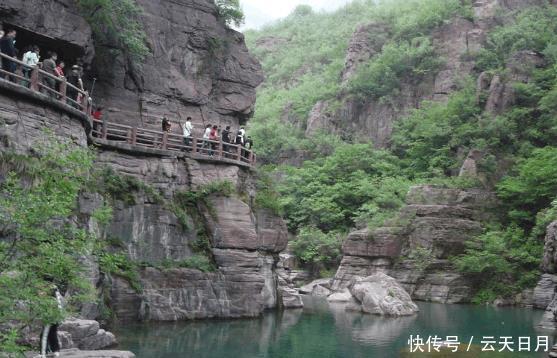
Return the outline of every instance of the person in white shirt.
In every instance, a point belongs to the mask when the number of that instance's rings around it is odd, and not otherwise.
[[[203,137],[204,141],[203,146],[204,149],[208,149],[211,146],[209,141],[212,128],[212,125],[208,124],[204,132]],[[210,152],[207,150],[207,154]]]
[[[37,66],[40,61],[40,51],[39,47],[35,45],[28,51],[23,55],[23,59],[22,59],[26,66],[23,67],[23,72],[25,77],[29,79],[31,77],[31,73],[33,69]]]
[[[183,132],[184,142],[186,146],[189,146],[191,142],[191,137],[193,130],[193,126],[191,122],[192,118],[188,116],[186,122],[182,124],[182,128]]]

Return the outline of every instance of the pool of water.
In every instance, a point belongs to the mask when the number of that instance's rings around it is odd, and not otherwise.
[[[420,313],[414,317],[396,318],[386,318],[345,311],[343,306],[328,304],[325,300],[306,298],[304,309],[279,312],[269,312],[258,319],[242,320],[185,322],[172,324],[142,324],[121,326],[113,329],[120,342],[119,348],[133,351],[140,358],[251,358],[292,357],[315,358],[339,358],[454,357],[547,357],[547,353],[518,352],[518,337],[530,337],[531,350],[535,350],[538,336],[549,336],[549,344],[553,343],[554,338],[552,332],[537,330],[535,326],[542,316],[543,311],[515,308],[499,308],[483,306],[419,303]],[[408,339],[411,335],[415,337],[419,335],[425,339],[436,335],[446,341],[446,336],[457,336],[461,344],[457,353],[443,353],[427,354],[427,346],[423,346],[424,353],[409,353]],[[509,352],[507,348],[503,353],[481,352],[483,336],[494,336],[498,344],[502,336],[509,336],[515,352]],[[498,350],[503,346],[495,343],[494,349]]]

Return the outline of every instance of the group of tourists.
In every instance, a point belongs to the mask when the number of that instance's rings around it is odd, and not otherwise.
[[[239,128],[235,135],[230,126],[227,126],[223,129],[217,125],[207,124],[203,132],[203,141],[197,144],[210,156],[213,156],[220,142],[224,145],[222,146],[225,157],[231,152],[230,145],[236,145],[242,147],[242,154],[245,158],[248,152],[246,151],[253,149],[253,141],[251,137],[246,134],[246,130],[243,126]],[[186,121],[179,123],[184,140],[185,147],[189,147],[192,145],[192,141],[194,128],[191,117],[187,117]],[[162,120],[162,132],[170,132],[172,128],[172,124],[168,118],[165,115]]]
[[[58,54],[53,51],[48,51],[45,59],[41,62],[41,51],[39,47],[35,45],[30,45],[24,49],[21,58],[24,65],[20,66],[15,62],[2,57],[2,69],[6,72],[16,74],[26,79],[19,84],[30,87],[31,74],[35,68],[41,69],[49,75],[41,75],[42,86],[41,91],[51,96],[58,96],[63,80],[72,86],[67,86],[66,95],[69,104],[75,107],[83,100],[81,91],[84,91],[84,86],[82,78],[83,74],[83,65],[79,60],[71,68],[70,72],[66,75],[65,71],[66,65],[63,60],[58,60]],[[0,30],[0,52],[8,56],[15,58],[19,58],[19,50],[15,47],[17,31],[12,29],[5,32]],[[17,77],[13,76],[7,75],[10,81],[17,83]],[[0,74],[0,78],[6,78],[6,73],[4,72]]]

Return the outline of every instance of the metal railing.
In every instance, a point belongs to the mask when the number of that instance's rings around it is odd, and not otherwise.
[[[88,92],[81,89],[67,82],[66,77],[59,77],[49,73],[39,68],[39,66],[30,66],[19,60],[2,53],[0,53],[0,58],[4,61],[12,61],[19,69],[14,72],[10,72],[0,67],[0,80],[9,81],[31,90],[35,92],[44,94],[60,102],[71,106],[89,115],[90,111],[90,105]],[[69,98],[68,92],[75,94],[75,98]],[[29,73],[28,78],[24,74],[25,72]]]
[[[114,143],[127,144],[137,148],[143,148],[173,152],[182,152],[196,159],[202,159],[217,160],[231,162],[251,167],[255,166],[256,162],[256,156],[254,152],[240,145],[225,142],[193,137],[185,137],[181,135],[168,132],[158,131],[135,127],[99,120],[93,120],[92,139],[97,139]]]

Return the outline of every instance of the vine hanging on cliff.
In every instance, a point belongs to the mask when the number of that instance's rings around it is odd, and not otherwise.
[[[76,0],[79,8],[82,14],[90,25],[94,33],[95,39],[100,45],[118,48],[135,63],[141,63],[148,54],[147,37],[140,20],[142,9],[134,0]]]

